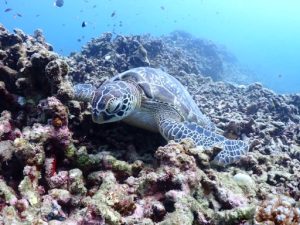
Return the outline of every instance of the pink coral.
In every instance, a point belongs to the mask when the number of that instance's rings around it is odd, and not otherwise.
[[[47,99],[40,101],[39,105],[38,106],[44,114],[52,119],[60,118],[62,126],[64,126],[68,125],[68,111],[67,109],[57,98],[53,97],[48,97]]]
[[[3,140],[12,140],[12,141],[16,138],[21,136],[21,134],[20,130],[14,127],[11,116],[11,113],[7,111],[3,111],[2,113],[1,111],[0,124],[0,141]]]
[[[50,188],[67,188],[69,179],[69,175],[68,171],[61,171],[57,172],[56,158],[57,157],[54,156],[46,158],[45,163],[45,177]]]
[[[218,188],[216,194],[215,194],[217,198],[223,205],[223,207],[230,208],[230,209],[233,208],[245,206],[248,202],[247,197],[246,199],[243,195],[234,193],[230,190],[223,188]]]

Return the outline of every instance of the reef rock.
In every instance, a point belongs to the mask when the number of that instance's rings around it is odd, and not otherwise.
[[[89,42],[82,51],[67,58],[62,57],[52,51],[39,29],[32,37],[17,29],[12,34],[0,25],[0,224],[147,224],[152,225],[185,224],[189,225],[204,224],[211,225],[218,224],[299,224],[300,134],[299,95],[279,95],[256,83],[246,86],[214,81],[210,78],[221,79],[229,64],[234,58],[210,42],[196,39],[182,32],[176,32],[160,39],[147,36],[118,36],[114,38],[109,32]],[[240,161],[226,168],[215,167],[210,163],[218,149],[203,150],[188,140],[178,143],[172,142],[166,143],[160,135],[119,123],[99,125],[91,122],[90,104],[72,100],[72,85],[78,82],[87,82],[99,85],[113,75],[133,67],[149,65],[162,68],[172,74],[186,86],[198,105],[211,119],[225,136],[232,139],[243,139],[251,144],[249,154]]]

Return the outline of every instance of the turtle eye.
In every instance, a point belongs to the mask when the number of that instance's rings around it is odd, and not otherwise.
[[[114,113],[118,112],[121,108],[121,102],[117,100],[113,99],[111,100],[110,100],[108,104],[107,111],[109,113]]]

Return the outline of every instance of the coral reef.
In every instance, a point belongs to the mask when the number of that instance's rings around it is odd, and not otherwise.
[[[295,225],[300,223],[300,212],[299,205],[297,208],[295,200],[292,199],[285,196],[268,196],[268,199],[267,199],[263,202],[261,206],[258,207],[255,218],[257,222],[264,222],[264,224],[276,224],[280,225],[285,224]]]
[[[148,66],[160,68],[173,75],[178,75],[178,71],[182,71],[189,74],[193,73],[211,77],[215,80],[225,80],[239,82],[249,81],[250,76],[245,75],[239,67],[236,59],[222,47],[217,46],[211,41],[195,38],[188,34],[182,31],[175,31],[169,35],[159,38],[152,37],[149,35],[125,36],[117,35],[114,39],[112,33],[106,33],[88,43],[80,53],[75,53],[70,57],[68,62],[70,66],[70,77],[76,82],[100,84],[108,77],[131,68],[142,66]]]
[[[37,102],[46,96],[53,95],[57,96],[61,99],[65,98],[66,99],[72,95],[71,85],[66,76],[68,73],[68,66],[64,61],[60,59],[58,55],[52,51],[52,46],[45,42],[45,41],[40,30],[37,30],[33,36],[26,35],[21,30],[15,29],[13,34],[10,33],[0,24],[0,46],[1,50],[0,77],[0,81],[4,82],[5,86],[0,82],[0,94],[6,101],[0,103],[0,109],[4,108],[3,104],[11,105],[11,103],[15,104],[17,97],[22,96],[23,106],[32,101]],[[13,89],[15,93],[10,93]]]
[[[52,47],[46,43],[39,29],[32,37],[16,29],[12,34],[0,25],[0,224],[130,224],[158,225],[181,224],[193,225],[200,224],[278,224],[282,225],[299,224],[300,176],[300,100],[299,95],[278,95],[256,83],[246,86],[214,81],[201,75],[213,76],[220,80],[229,62],[235,61],[232,57],[210,42],[196,39],[182,32],[176,32],[161,38],[153,38],[149,36],[118,36],[114,38],[108,33],[90,42],[82,51],[67,58],[61,57],[52,51]],[[89,104],[72,100],[72,82],[92,82],[99,85],[113,75],[132,67],[148,65],[163,68],[180,80],[188,89],[201,109],[212,119],[227,138],[248,140],[251,146],[249,154],[230,167],[218,168],[210,163],[218,149],[205,150],[188,140],[167,143],[158,135],[119,123],[100,125],[92,123]]]

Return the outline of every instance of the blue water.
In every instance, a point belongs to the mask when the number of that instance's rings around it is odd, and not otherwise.
[[[180,29],[191,33],[197,37],[209,39],[218,44],[225,45],[238,59],[240,63],[256,73],[259,81],[268,87],[279,93],[300,93],[300,0],[294,0],[65,0],[64,6],[60,8],[53,6],[53,0],[7,0],[7,6],[4,0],[0,0],[0,22],[10,29],[19,28],[30,34],[37,28],[42,28],[48,42],[53,44],[55,51],[67,56],[70,52],[80,50],[82,45],[93,37],[99,36],[102,32],[113,31],[123,34],[136,34],[149,33],[153,35],[167,34],[172,31]],[[81,25],[84,20],[88,25],[82,29]],[[4,13],[5,8],[13,8],[10,12]],[[22,17],[13,15],[20,13]],[[115,11],[115,17],[110,16]],[[122,27],[118,26],[122,20]]]

